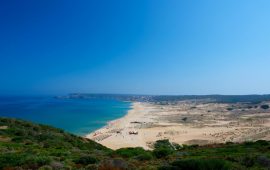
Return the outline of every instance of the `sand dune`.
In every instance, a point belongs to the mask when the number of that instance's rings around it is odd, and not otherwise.
[[[110,148],[115,149],[126,147],[142,147],[146,149],[151,149],[154,142],[161,139],[168,139],[172,142],[183,144],[199,144],[201,145],[213,143],[236,142],[241,142],[251,140],[266,139],[270,139],[270,113],[268,110],[256,109],[243,110],[240,104],[236,105],[234,111],[230,111],[226,108],[232,107],[228,104],[209,103],[186,101],[170,104],[163,105],[155,103],[146,103],[134,102],[131,110],[122,118],[109,122],[107,126],[86,136]]]

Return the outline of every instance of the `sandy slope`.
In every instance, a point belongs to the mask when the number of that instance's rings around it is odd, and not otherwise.
[[[175,104],[167,104],[163,105],[150,103],[144,103],[134,102],[131,110],[122,118],[109,122],[107,126],[86,136],[110,148],[115,149],[126,147],[135,147],[139,146],[147,149],[151,149],[153,143],[157,140],[164,139],[168,139],[172,142],[183,144],[204,144],[226,142],[230,141],[235,142],[240,142],[248,140],[269,139],[270,125],[269,121],[270,117],[270,113],[260,109],[251,109],[247,111],[242,111],[241,106],[233,111],[229,111],[225,108],[231,107],[227,104],[191,102],[187,101],[188,102],[179,102]],[[128,134],[131,132],[138,132],[138,134]]]

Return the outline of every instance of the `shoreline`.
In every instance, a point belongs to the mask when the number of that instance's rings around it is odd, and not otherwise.
[[[253,110],[237,114],[226,110],[229,106],[228,104],[210,103],[197,103],[186,101],[175,104],[170,104],[164,105],[145,102],[131,102],[131,108],[123,117],[108,122],[107,125],[85,136],[109,148],[114,149],[129,147],[143,147],[144,149],[151,150],[155,141],[160,140],[167,139],[174,143],[183,144],[195,144],[204,145],[217,143],[236,142],[240,142],[264,139],[270,139],[270,111],[263,113],[260,112],[264,110]]]
[[[117,149],[125,147],[138,147],[138,146],[142,147],[146,149],[150,149],[142,142],[144,141],[140,140],[141,142],[140,144],[136,135],[129,135],[129,132],[134,131],[132,132],[137,132],[138,129],[130,125],[135,121],[132,120],[136,120],[141,118],[141,114],[137,114],[143,109],[140,102],[131,102],[131,106],[127,113],[123,117],[107,122],[107,125],[91,133],[86,135],[86,139],[87,138],[91,139],[103,145],[112,149]]]
[[[129,113],[129,111],[133,109],[133,102],[129,101],[121,101],[125,103],[130,103],[130,105],[128,109],[127,108],[127,112],[120,117],[114,119],[108,120],[105,122],[104,121],[104,125],[100,127],[95,130],[94,130],[89,133],[84,134],[82,137],[86,138],[90,138],[89,136],[93,135],[93,134],[101,129],[107,129],[105,128],[109,127],[116,121],[123,118],[124,117]]]

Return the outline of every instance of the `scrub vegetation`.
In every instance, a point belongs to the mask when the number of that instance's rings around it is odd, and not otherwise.
[[[193,145],[179,145],[165,140],[157,141],[154,145],[154,151],[148,151],[141,148],[124,148],[113,151],[91,140],[76,136],[59,129],[48,126],[36,124],[20,120],[5,118],[0,118],[0,169],[8,170],[23,169],[37,169],[41,170],[64,169],[98,169],[103,170],[142,169],[149,170],[153,169],[168,170],[200,170],[217,169],[221,170],[234,169],[240,170],[249,169],[253,170],[270,168],[270,142],[261,140],[254,142],[237,143],[215,144],[203,146]]]

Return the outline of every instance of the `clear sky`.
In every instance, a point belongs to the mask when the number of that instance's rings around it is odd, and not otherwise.
[[[107,0],[16,0],[2,0],[0,4],[0,94],[63,94],[73,92],[103,93],[154,94],[255,94],[270,93],[270,0]]]

